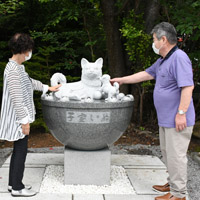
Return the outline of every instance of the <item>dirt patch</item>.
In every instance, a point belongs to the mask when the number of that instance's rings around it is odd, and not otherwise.
[[[159,145],[159,138],[158,131],[151,131],[147,130],[143,127],[136,127],[133,123],[132,125],[131,123],[125,132],[115,144],[133,145],[137,144],[152,145]]]
[[[54,136],[49,133],[33,132],[31,132],[29,136],[28,143],[28,148],[40,148],[49,147],[64,146],[54,138]],[[0,148],[4,148],[11,147],[13,146],[13,142],[4,141],[0,140]]]

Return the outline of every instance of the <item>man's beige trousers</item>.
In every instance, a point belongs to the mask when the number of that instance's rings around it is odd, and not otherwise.
[[[175,128],[169,128],[159,127],[160,146],[163,158],[163,162],[164,162],[167,168],[167,170],[169,174],[168,181],[170,185],[170,193],[176,197],[181,198],[185,197],[186,196],[187,186],[186,187],[187,181],[187,152],[188,148],[191,138],[193,127],[192,125],[191,127],[187,127],[187,128],[180,132],[177,132]]]

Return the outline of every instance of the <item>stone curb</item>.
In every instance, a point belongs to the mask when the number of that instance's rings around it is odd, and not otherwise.
[[[200,166],[200,153],[198,152],[192,152],[191,155],[192,159],[198,163]]]

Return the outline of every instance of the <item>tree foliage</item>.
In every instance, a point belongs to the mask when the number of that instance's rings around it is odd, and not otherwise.
[[[200,0],[162,0],[156,1],[152,0],[146,1],[139,0],[135,1],[127,0],[100,0],[10,0],[0,1],[0,94],[2,94],[2,86],[3,72],[8,59],[11,55],[7,45],[10,38],[14,33],[19,32],[29,33],[35,41],[35,46],[32,59],[24,64],[30,76],[41,81],[46,84],[49,84],[50,77],[56,72],[61,72],[67,76],[68,82],[79,80],[81,72],[80,61],[83,56],[91,61],[95,61],[99,57],[104,57],[104,72],[119,76],[126,75],[140,71],[145,69],[149,66],[158,58],[152,51],[152,37],[148,34],[152,26],[162,21],[167,21],[175,25],[178,32],[179,40],[178,46],[188,54],[193,64],[195,85],[200,82],[200,23],[199,18]],[[152,90],[154,82],[147,82],[136,86],[137,90],[129,88],[129,92],[134,92],[135,100],[135,119],[140,119],[140,122],[149,120],[154,118],[149,116],[154,110],[153,104],[148,107],[148,112],[144,112],[149,104],[149,100],[148,96],[152,97]],[[35,97],[38,119],[35,124],[43,124],[42,119],[40,99],[40,94],[36,93]],[[200,106],[200,102],[197,101],[196,107]]]

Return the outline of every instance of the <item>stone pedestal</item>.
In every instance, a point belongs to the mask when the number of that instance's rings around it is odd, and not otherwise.
[[[66,185],[74,184],[85,185],[96,185],[100,186],[105,185],[110,185],[110,179],[111,157],[111,152],[108,148],[100,150],[94,151],[82,151],[69,149],[65,146],[64,161],[64,181]]]

